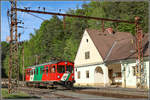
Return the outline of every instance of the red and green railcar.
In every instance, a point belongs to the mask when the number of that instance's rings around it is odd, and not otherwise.
[[[42,85],[46,85],[46,86],[59,84],[64,85],[70,85],[72,86],[75,81],[74,78],[74,64],[73,62],[65,61],[60,61],[62,62],[53,63],[49,63],[38,65],[27,67],[25,70],[25,79],[28,86],[29,84],[41,86]]]

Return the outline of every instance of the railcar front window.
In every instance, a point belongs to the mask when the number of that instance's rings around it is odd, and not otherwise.
[[[28,70],[28,75],[30,75],[30,70]]]
[[[48,66],[46,69],[46,73],[48,73]]]
[[[33,70],[31,70],[30,73],[30,75],[33,75]]]
[[[65,66],[63,65],[58,65],[57,68],[57,72],[60,73],[65,73]]]
[[[71,72],[69,73],[73,73],[73,66],[69,65],[66,66],[66,71]]]

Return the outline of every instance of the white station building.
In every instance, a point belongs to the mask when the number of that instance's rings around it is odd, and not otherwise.
[[[136,71],[135,71],[137,63],[137,53],[136,48],[135,37],[132,36],[131,33],[125,32],[115,32],[110,28],[109,27],[106,31],[102,32],[98,30],[91,29],[87,29],[85,30],[78,49],[75,59],[74,64],[75,62],[75,79],[76,83],[73,85],[78,86],[105,86],[103,87],[114,85],[118,86],[134,88],[138,87],[136,76]],[[148,47],[149,43],[148,39],[148,35],[143,35],[143,45],[142,43],[144,50],[143,49],[144,67],[144,75],[143,73],[144,79],[143,83],[144,82],[145,86],[149,88],[149,62],[148,55],[149,57]]]

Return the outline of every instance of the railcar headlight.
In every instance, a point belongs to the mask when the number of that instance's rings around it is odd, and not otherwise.
[[[59,74],[57,77],[58,78],[60,78]]]
[[[72,80],[74,77],[75,76],[72,76]]]

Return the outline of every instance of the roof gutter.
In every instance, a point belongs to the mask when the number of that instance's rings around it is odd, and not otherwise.
[[[108,59],[108,58],[110,55],[112,51],[112,50],[115,46],[117,42],[115,41],[113,44],[106,57],[104,60],[105,63]]]

